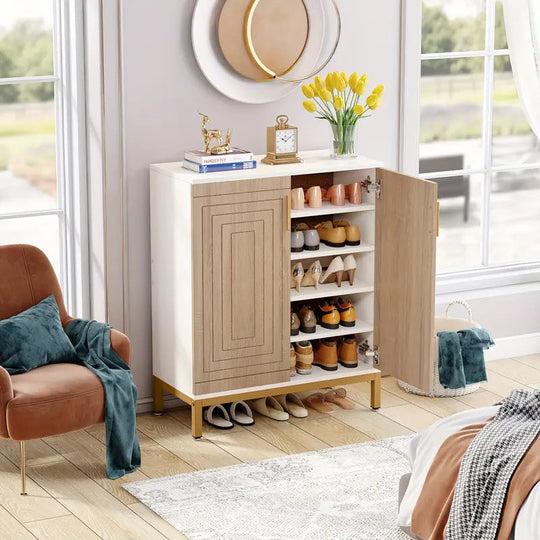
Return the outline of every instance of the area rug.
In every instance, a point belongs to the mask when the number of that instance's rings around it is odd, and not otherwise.
[[[253,540],[369,539],[400,540],[409,538],[396,527],[399,478],[410,469],[405,453],[412,436],[407,436],[333,448],[261,461],[126,484],[125,489],[190,539]]]

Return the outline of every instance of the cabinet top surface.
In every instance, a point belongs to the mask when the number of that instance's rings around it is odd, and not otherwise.
[[[326,172],[335,172],[353,170],[370,169],[383,166],[382,162],[361,156],[349,159],[333,159],[328,150],[318,150],[298,153],[303,163],[276,165],[268,165],[261,162],[264,155],[256,156],[257,164],[256,169],[226,171],[228,172],[197,173],[184,168],[181,162],[175,162],[156,164],[150,166],[151,171],[191,184],[201,184],[219,182],[236,181],[246,179],[276,177]]]

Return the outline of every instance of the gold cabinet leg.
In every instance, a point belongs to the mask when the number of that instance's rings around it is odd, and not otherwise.
[[[380,373],[376,373],[370,383],[371,385],[371,397],[370,395],[371,407],[373,409],[379,409],[381,404],[381,377]]]
[[[163,389],[158,379],[154,377],[153,388],[153,393],[154,407],[153,409],[154,415],[161,416],[163,413],[164,408],[163,407]]]
[[[26,464],[25,441],[19,441],[19,450],[20,464],[21,486],[21,495],[26,495],[26,472],[25,468]]]
[[[202,403],[199,401],[194,401],[191,406],[192,418],[192,436],[197,439],[202,437]]]

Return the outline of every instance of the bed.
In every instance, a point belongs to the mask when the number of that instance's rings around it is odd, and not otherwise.
[[[398,518],[398,525],[413,538],[418,538],[410,531],[412,514],[421,492],[429,470],[440,447],[446,439],[466,426],[482,423],[493,417],[498,411],[498,405],[474,410],[465,411],[439,421],[425,431],[415,436],[409,447],[409,458],[411,465],[411,473],[406,475],[402,479],[400,487],[400,506]],[[540,483],[537,483],[521,507],[516,519],[512,538],[516,540],[540,540]]]

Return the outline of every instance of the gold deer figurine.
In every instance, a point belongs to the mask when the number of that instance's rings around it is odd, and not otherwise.
[[[230,151],[231,146],[230,145],[232,134],[230,130],[227,131],[224,143],[222,139],[222,130],[218,129],[207,129],[206,125],[210,123],[209,116],[199,113],[202,118],[202,132],[205,145],[205,152],[213,154],[224,154]],[[211,147],[211,141],[213,140],[217,141],[215,145]]]

